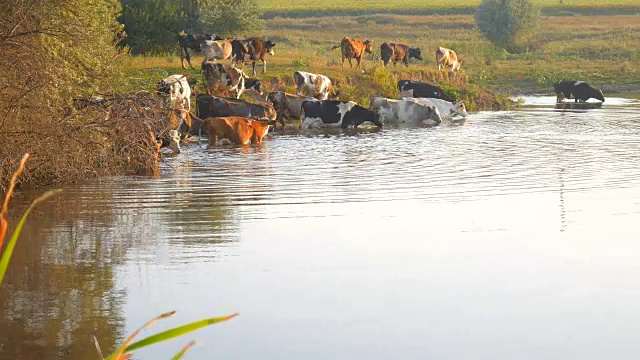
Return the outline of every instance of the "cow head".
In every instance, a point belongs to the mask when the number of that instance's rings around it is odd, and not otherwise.
[[[259,94],[259,95],[263,95],[263,93],[261,89],[261,84],[260,80],[256,79],[249,79],[245,84],[245,89],[249,90],[253,90]]]
[[[457,58],[457,62],[455,66],[454,67],[455,69],[453,70],[459,71],[461,66],[462,60],[461,56],[458,53]]]
[[[274,48],[276,45],[275,43],[270,40],[265,42],[265,49],[269,54],[273,56],[275,54],[274,52]]]
[[[364,46],[364,51],[366,51],[368,53],[372,54],[373,48],[372,44],[373,45],[372,41],[368,40],[365,40],[364,42],[365,48]]]
[[[450,116],[453,116],[457,114],[462,116],[463,117],[467,117],[468,115],[466,108],[463,102],[458,100],[450,110]]]
[[[599,100],[603,102],[605,101],[603,93],[601,89],[598,89],[596,95],[595,94],[594,98]]]
[[[410,47],[408,50],[408,54],[410,58],[412,57],[418,60],[423,60],[421,54],[421,49],[419,48],[411,49]]]
[[[436,106],[428,106],[429,109],[431,113],[430,119],[435,121],[436,123],[440,123],[442,122],[442,118],[440,113]]]

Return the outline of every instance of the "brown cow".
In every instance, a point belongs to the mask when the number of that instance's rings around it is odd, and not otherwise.
[[[444,66],[445,68],[449,67],[451,72],[458,70],[459,71],[461,64],[461,57],[456,54],[453,50],[441,47],[436,48],[436,57],[438,70],[441,70]]]
[[[212,117],[204,119],[204,130],[210,144],[216,144],[217,140],[226,139],[235,144],[243,145],[254,144],[260,144],[263,138],[268,132],[271,125],[275,124],[275,121],[262,121],[250,119],[242,117]]]
[[[388,65],[389,61],[393,61],[393,65],[395,66],[397,62],[401,61],[408,67],[410,57],[418,60],[422,60],[420,48],[409,48],[407,45],[398,43],[388,43],[384,42],[380,48],[381,52],[381,56],[384,63],[384,67]]]
[[[249,59],[252,60],[253,74],[255,77],[256,73],[255,66],[256,68],[256,61],[259,60],[263,63],[263,73],[266,73],[266,67],[265,54],[268,53],[273,56],[274,54],[274,47],[277,45],[271,41],[265,41],[258,39],[248,39],[247,42],[247,54],[249,55]]]
[[[365,52],[372,54],[372,42],[368,40],[363,41],[359,40],[353,40],[348,37],[344,37],[342,40],[340,45],[334,46],[331,50],[341,48],[342,56],[342,66],[344,66],[344,62],[345,58],[349,60],[350,67],[352,67],[352,59],[356,59],[357,63],[356,68],[359,68],[361,64],[361,59]]]
[[[271,104],[256,104],[247,102],[242,100],[227,98],[222,98],[204,94],[201,94],[196,97],[197,116],[201,118],[212,117],[238,116],[250,118],[266,118],[270,120],[275,120],[278,115]]]

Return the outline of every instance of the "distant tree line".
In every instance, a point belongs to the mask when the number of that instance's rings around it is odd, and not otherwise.
[[[129,48],[132,53],[147,53],[176,50],[177,36],[180,31],[214,33],[221,36],[236,36],[253,34],[263,28],[262,13],[256,0],[120,0],[122,7],[122,12],[118,19],[120,23],[124,25],[124,31],[126,35],[119,45]]]

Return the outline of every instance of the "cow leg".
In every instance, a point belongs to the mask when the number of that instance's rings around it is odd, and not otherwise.
[[[266,73],[267,64],[265,60],[264,59],[262,60],[263,64],[263,74]]]
[[[185,69],[184,61],[185,59],[185,50],[182,46],[180,49],[181,63],[182,70],[183,69]]]
[[[348,57],[350,58],[347,58],[350,65],[350,69],[351,68],[353,67],[352,62],[352,58]]]
[[[252,67],[253,75],[256,76],[256,69],[255,71],[256,65],[256,60],[253,60]]]
[[[188,49],[185,49],[186,58],[189,65],[191,69],[195,69],[191,63],[191,57]]]

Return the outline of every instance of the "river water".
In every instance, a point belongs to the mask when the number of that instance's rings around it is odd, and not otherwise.
[[[202,318],[239,312],[241,316],[137,353],[137,359],[168,359],[192,338],[200,342],[184,358],[194,359],[636,359],[640,345],[640,102],[611,98],[598,110],[554,110],[554,97],[525,98],[525,106],[517,111],[472,113],[465,123],[373,130],[276,133],[260,146],[248,147],[193,145],[177,156],[165,157],[160,178],[138,177],[104,179],[66,188],[63,195],[38,209],[25,230],[0,293],[0,359],[97,359],[91,336],[95,334],[106,353],[138,326],[158,314],[177,309],[177,316],[158,323],[143,335]]]

